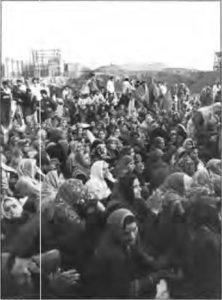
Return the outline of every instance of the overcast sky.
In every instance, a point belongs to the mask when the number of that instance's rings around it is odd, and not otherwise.
[[[137,62],[161,62],[171,67],[186,67],[211,70],[213,65],[214,51],[220,51],[220,2],[135,2],[66,2],[62,1],[56,2],[51,1],[47,2],[17,2],[2,2],[2,57],[29,60],[31,49],[61,48],[64,60],[70,62],[79,62],[90,67],[94,67],[111,63],[118,64]]]

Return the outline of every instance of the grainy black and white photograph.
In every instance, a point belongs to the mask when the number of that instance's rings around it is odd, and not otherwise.
[[[3,1],[1,5],[2,11],[0,138],[0,161],[1,299],[221,299],[221,84],[220,1]]]

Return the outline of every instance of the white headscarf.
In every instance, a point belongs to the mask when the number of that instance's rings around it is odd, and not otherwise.
[[[111,193],[111,192],[104,178],[104,168],[108,168],[108,164],[105,161],[101,160],[100,161],[96,161],[92,166],[90,172],[90,178],[86,183],[86,187],[89,193],[93,194],[98,200],[101,200],[108,197]]]

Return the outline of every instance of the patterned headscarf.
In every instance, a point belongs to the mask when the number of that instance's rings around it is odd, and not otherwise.
[[[21,176],[32,178],[30,179],[34,179],[36,174],[37,169],[36,164],[36,160],[34,159],[22,159],[18,166],[18,169],[17,169],[19,177],[23,177]]]
[[[81,223],[81,219],[76,210],[76,206],[79,202],[79,201],[85,197],[85,190],[83,185],[81,181],[77,179],[68,179],[61,185],[58,192],[56,196],[54,205],[57,212],[57,216],[59,216],[59,219],[63,218],[72,222],[77,223]]]
[[[205,168],[198,170],[193,176],[192,188],[193,187],[206,187],[210,190],[208,191],[213,191],[213,185],[212,181],[208,172]]]
[[[209,160],[206,166],[207,169],[213,173],[218,174],[216,175],[221,175],[221,160],[219,159],[213,159]]]

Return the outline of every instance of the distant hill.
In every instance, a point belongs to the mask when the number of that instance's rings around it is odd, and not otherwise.
[[[162,81],[166,82],[170,86],[176,83],[184,82],[190,88],[193,93],[199,93],[203,87],[209,84],[212,85],[215,81],[220,79],[220,71],[202,71],[194,69],[180,68],[171,68],[162,63],[150,63],[152,64],[144,63],[137,63],[139,64],[132,63],[134,64],[113,65],[103,66],[94,70],[96,74],[107,77],[109,75],[113,75],[120,78],[126,75],[143,80],[148,81],[150,77],[155,77],[158,81]]]
[[[130,72],[135,71],[160,71],[168,67],[165,64],[161,63],[128,63],[130,64],[126,64],[119,66],[123,69]]]

